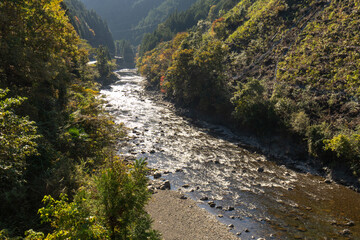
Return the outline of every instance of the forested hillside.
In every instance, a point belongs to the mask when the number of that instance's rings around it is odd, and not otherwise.
[[[94,11],[90,11],[86,9],[83,3],[79,0],[65,0],[64,5],[71,23],[81,38],[87,40],[90,45],[95,48],[99,47],[101,45],[106,46],[112,54],[115,54],[115,47],[113,38],[111,33],[108,27],[106,22]]]
[[[117,0],[101,1],[95,0],[82,0],[88,8],[93,9],[107,21],[115,39],[118,40],[130,40],[133,45],[138,45],[141,41],[143,34],[154,30],[157,26],[160,23],[173,12],[177,10],[179,11],[184,10],[191,6],[196,0]]]
[[[306,142],[309,153],[329,163],[351,167],[355,174],[360,173],[360,110],[359,99],[360,93],[359,70],[360,59],[359,50],[360,3],[356,0],[342,1],[325,1],[306,0],[302,1],[284,0],[240,0],[228,10],[221,4],[228,3],[230,7],[236,1],[222,1],[207,9],[207,16],[188,32],[179,33],[171,41],[158,43],[178,32],[187,30],[171,23],[175,15],[168,19],[152,34],[144,38],[142,49],[149,50],[138,61],[138,67],[141,73],[147,77],[148,81],[178,103],[202,112],[231,117],[238,127],[246,127],[261,135],[272,134],[287,134]],[[179,22],[186,22],[186,12],[176,16]],[[162,36],[165,31],[166,37]]]
[[[32,0],[24,1],[2,0],[0,4],[0,193],[0,239],[158,239],[158,234],[150,228],[150,219],[144,209],[148,197],[145,161],[139,160],[127,164],[116,156],[116,142],[126,135],[122,125],[116,125],[103,109],[103,102],[99,96],[99,86],[94,80],[96,74],[107,78],[109,72],[106,48],[102,47],[97,51],[98,64],[94,67],[88,67],[88,52],[80,46],[80,40],[64,11],[61,0]]]
[[[167,0],[162,2],[159,6],[150,10],[146,17],[141,20],[137,26],[136,29],[140,30],[144,30],[143,32],[150,32],[154,30],[155,30],[158,24],[163,22],[169,15],[170,14],[174,12],[180,12],[185,10],[189,8],[192,4],[196,2],[196,0]],[[142,34],[138,38],[140,41],[142,38]]]
[[[224,12],[232,8],[238,1],[236,0],[197,0],[188,10],[180,12],[176,12],[170,15],[165,21],[158,25],[154,32],[145,34],[140,46],[139,53],[141,57],[146,51],[153,49],[156,45],[162,41],[169,41],[174,37],[176,33],[188,30],[189,29],[198,23],[199,20],[203,20],[207,18],[210,21],[219,14],[220,11]]]

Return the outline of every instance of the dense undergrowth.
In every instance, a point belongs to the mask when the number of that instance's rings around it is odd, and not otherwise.
[[[99,95],[99,85],[94,79],[102,80],[111,77],[111,66],[106,48],[100,47],[97,53],[97,67],[89,67],[87,53],[73,28],[61,7],[61,0],[40,0],[18,1],[6,0],[0,2],[0,148],[0,235],[1,239],[158,239],[158,234],[150,228],[151,220],[143,208],[150,195],[147,190],[146,165],[142,160],[127,164],[116,156],[116,144],[125,134],[125,128],[121,125],[116,125],[111,118],[103,109],[103,101]]]
[[[359,95],[360,91],[359,72],[360,57],[359,51],[360,2],[355,0],[346,1],[282,0],[241,0],[228,11],[220,8],[216,11],[208,11],[208,16],[187,32],[179,33],[170,41],[162,42],[139,58],[137,63],[139,70],[153,86],[158,88],[174,101],[203,112],[231,117],[238,126],[250,128],[258,134],[291,134],[307,143],[309,153],[331,164],[348,166],[358,175],[360,171],[360,131],[359,127],[360,114]],[[218,9],[218,4],[209,9]]]

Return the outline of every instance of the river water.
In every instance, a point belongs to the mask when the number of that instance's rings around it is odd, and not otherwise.
[[[120,80],[100,92],[108,102],[106,108],[116,119],[118,123],[123,122],[129,129],[129,143],[121,148],[121,153],[139,158],[147,158],[149,167],[159,169],[163,172],[163,178],[170,181],[172,189],[180,189],[190,197],[199,202],[199,205],[217,216],[224,224],[234,224],[233,232],[238,234],[241,239],[256,239],[261,237],[268,239],[360,239],[360,194],[340,185],[333,183],[325,183],[323,178],[307,173],[302,173],[294,171],[267,159],[267,157],[239,147],[240,138],[224,127],[204,122],[191,120],[176,114],[172,105],[157,100],[156,96],[149,95],[143,88],[144,79],[136,74],[136,70],[121,70],[117,72]],[[209,207],[208,201],[213,201],[217,207]],[[204,195],[210,199],[204,201],[200,200]]]

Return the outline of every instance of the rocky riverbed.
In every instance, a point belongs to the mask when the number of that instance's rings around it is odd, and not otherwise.
[[[246,141],[225,127],[191,119],[177,114],[172,105],[147,94],[143,86],[144,79],[131,70],[118,71],[119,81],[100,92],[108,102],[107,108],[116,118],[118,122],[124,122],[129,129],[127,142],[120,147],[120,153],[129,159],[146,158],[150,168],[157,169],[149,179],[157,181],[149,189],[159,193],[160,189],[180,190],[185,196],[198,202],[199,206],[209,212],[226,226],[234,235],[238,234],[243,239],[261,238],[288,239],[360,239],[360,194],[320,176],[298,156],[293,162],[291,168],[279,161],[246,146],[251,141]],[[289,141],[289,149],[293,148]],[[269,149],[273,150],[270,143]]]

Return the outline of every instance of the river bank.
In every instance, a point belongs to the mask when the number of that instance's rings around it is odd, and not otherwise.
[[[153,228],[162,234],[163,239],[168,240],[192,240],[196,239],[209,240],[217,240],[221,239],[234,240],[240,240],[233,233],[229,232],[229,227],[219,222],[216,217],[198,206],[196,202],[186,197],[181,193],[177,191],[165,190],[158,190],[152,197],[146,208],[154,221],[153,224]]]

